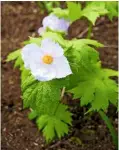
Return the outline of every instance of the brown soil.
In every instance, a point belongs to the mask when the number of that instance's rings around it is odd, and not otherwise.
[[[2,150],[70,150],[115,150],[110,134],[104,123],[96,113],[90,117],[83,115],[85,108],[77,108],[77,106],[70,107],[73,114],[73,125],[69,134],[60,140],[54,141],[47,146],[41,132],[39,132],[34,122],[30,121],[27,117],[28,111],[22,109],[22,103],[20,89],[20,73],[18,69],[13,69],[13,63],[6,63],[5,60],[7,55],[12,51],[22,46],[22,42],[28,38],[28,36],[37,36],[37,30],[41,25],[42,20],[45,15],[41,14],[39,8],[35,2],[2,2],[2,26],[1,30],[2,34],[1,40],[2,48],[2,104],[1,102],[2,108]],[[101,59],[104,67],[112,68],[117,70],[118,65],[117,64],[118,40],[117,42],[118,36],[117,30],[118,22],[116,17],[112,23],[106,18],[102,17],[97,23],[93,30],[92,38],[98,40],[103,43],[107,47],[99,49]],[[108,113],[111,118],[117,130],[117,115],[114,107],[111,106],[111,108]],[[75,35],[80,37],[81,32],[88,28],[84,26],[80,27],[79,24],[75,28],[73,27],[71,28],[73,36]],[[85,37],[86,33],[81,36]],[[69,36],[72,37],[72,35]]]

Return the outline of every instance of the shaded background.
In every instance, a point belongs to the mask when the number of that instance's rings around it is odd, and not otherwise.
[[[13,69],[13,63],[6,63],[5,60],[7,56],[10,52],[23,46],[22,43],[23,41],[28,39],[28,36],[38,36],[37,33],[38,28],[42,26],[42,21],[43,17],[47,15],[47,12],[42,13],[41,9],[36,2],[2,2],[1,5],[2,10],[1,13],[1,19],[2,25],[1,30],[2,34],[1,38],[2,58],[2,104],[1,102],[2,110],[2,150],[70,150],[115,150],[114,146],[113,146],[111,137],[104,123],[100,119],[97,113],[88,117],[84,115],[84,108],[77,108],[72,100],[66,102],[73,107],[70,108],[73,114],[73,126],[70,131],[69,135],[65,137],[61,140],[57,140],[45,146],[45,141],[41,134],[38,130],[35,123],[27,119],[28,110],[22,110],[22,102],[20,93],[20,73],[18,69]],[[118,46],[118,23],[117,18],[114,18],[113,22],[109,21],[106,17],[102,17],[96,21],[96,27],[93,27],[92,39],[96,39],[105,45],[105,48],[97,49],[100,53],[100,57],[102,61],[102,65],[105,67],[115,69],[117,70],[118,66],[117,60]],[[68,36],[71,40],[72,37],[80,37],[78,38],[86,37],[86,30],[88,26],[85,21],[77,21],[70,27]],[[117,118],[116,109],[111,105],[108,114],[112,119],[116,130],[117,128]],[[62,3],[62,8],[66,4]]]

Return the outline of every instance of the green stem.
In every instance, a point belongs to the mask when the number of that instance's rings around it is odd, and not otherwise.
[[[63,87],[61,94],[61,99],[60,100],[62,100],[65,93],[65,87]],[[55,114],[60,104],[60,101],[59,102],[54,112],[54,114]]]
[[[108,128],[112,136],[113,142],[115,145],[118,150],[118,137],[116,132],[112,124],[110,119],[108,117],[104,112],[105,111],[100,110],[99,113],[101,117],[104,121]]]
[[[90,21],[88,29],[88,33],[87,38],[90,39],[91,38],[92,28],[93,26],[91,22]]]

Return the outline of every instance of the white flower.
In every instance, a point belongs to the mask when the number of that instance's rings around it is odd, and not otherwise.
[[[26,68],[31,70],[31,72],[35,78],[41,81],[46,81],[51,80],[55,78],[62,78],[67,76],[68,75],[72,74],[72,72],[70,68],[69,64],[66,57],[62,54],[64,54],[62,47],[57,43],[48,38],[47,38],[43,40],[42,40],[40,48],[38,45],[34,44],[29,44],[25,46],[22,50],[22,57]]]
[[[43,34],[47,27],[54,31],[65,32],[69,31],[68,30],[68,26],[69,28],[70,22],[69,21],[62,18],[58,18],[58,17],[52,14],[44,18],[42,23],[43,25],[44,26],[38,29],[38,32],[41,36]]]

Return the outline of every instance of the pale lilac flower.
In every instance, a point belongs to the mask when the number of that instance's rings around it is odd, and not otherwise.
[[[46,29],[47,28],[48,28],[54,31],[64,32],[67,33],[69,25],[70,25],[70,22],[69,21],[62,18],[58,18],[58,17],[52,14],[44,18],[42,23],[43,25],[43,27],[38,30],[38,32],[41,36],[42,34]]]
[[[42,39],[41,46],[39,46],[35,44],[29,44],[25,46],[22,50],[22,57],[26,68],[31,70],[32,75],[38,80],[42,81],[46,81],[51,80],[55,78],[62,78],[67,76],[68,75],[72,74],[72,72],[70,68],[70,66],[67,59],[64,55],[64,53],[62,47],[57,43],[48,38],[47,38],[43,40]]]
[[[41,26],[38,30],[38,34],[40,35],[44,35],[42,34],[44,33],[46,29],[42,27]]]

